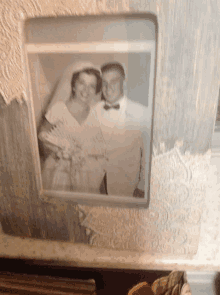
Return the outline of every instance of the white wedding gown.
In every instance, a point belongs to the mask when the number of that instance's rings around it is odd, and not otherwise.
[[[77,144],[76,152],[73,151],[73,156],[71,159],[55,158],[52,154],[48,156],[42,168],[42,176],[43,188],[47,190],[56,190],[82,192],[95,193],[99,193],[99,189],[105,173],[105,165],[106,161],[105,154],[105,146],[99,123],[94,113],[91,111],[84,123],[81,126],[76,119],[71,114],[63,101],[59,101],[47,112],[45,117],[50,124],[56,126],[50,133],[45,134],[45,138],[50,142],[60,147],[73,150],[76,145]]]

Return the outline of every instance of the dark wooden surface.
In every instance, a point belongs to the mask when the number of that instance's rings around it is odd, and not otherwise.
[[[36,293],[28,293],[22,292],[27,288],[33,285],[35,289],[43,282],[42,286],[47,286],[47,294],[52,294],[48,290],[51,291],[50,284],[53,281],[56,287],[59,283],[60,289],[58,290],[53,287],[53,291],[60,291],[67,292],[65,294],[78,294],[74,292],[75,283],[80,280],[84,282],[84,286],[83,288],[85,291],[85,285],[91,289],[91,282],[89,285],[87,280],[94,280],[93,287],[96,285],[96,295],[110,295],[115,294],[126,295],[132,287],[142,282],[146,282],[150,285],[159,278],[169,275],[171,271],[158,271],[123,269],[119,270],[113,269],[69,267],[65,266],[65,267],[54,261],[52,262],[30,260],[12,259],[0,259],[0,294],[43,294],[38,292],[43,290],[39,288]],[[220,273],[213,274],[213,272],[209,273],[201,271],[196,273],[195,278],[192,278],[190,274],[188,274],[188,281],[192,290],[192,295],[207,294],[211,294],[216,295],[220,294],[219,281],[220,283]],[[19,285],[22,289],[14,289],[15,293],[10,289],[10,286]],[[5,284],[7,283],[9,288],[5,290]],[[70,289],[73,293],[67,293]],[[208,278],[211,275],[213,279]],[[66,286],[69,288],[64,289]],[[6,292],[10,290],[10,293]]]
[[[31,275],[23,273],[18,274],[13,272],[0,272],[0,294],[21,294],[26,295],[43,294],[47,295],[52,294],[57,294],[62,295],[69,294],[88,295],[90,294],[95,295],[96,291],[95,280],[84,280],[70,279],[58,277],[54,277],[47,275],[48,276],[36,275]]]
[[[171,271],[156,271],[126,270],[91,268],[64,267],[55,262],[51,262],[51,266],[48,262],[41,261],[14,259],[0,259],[0,292],[7,291],[12,287],[16,290],[15,288],[20,286],[20,293],[18,288],[18,294],[42,294],[43,293],[36,293],[45,290],[49,290],[47,294],[53,294],[52,291],[59,291],[64,293],[62,294],[93,294],[89,291],[96,289],[97,295],[102,295],[115,294],[126,295],[129,289],[140,282],[147,282],[151,284],[158,278],[168,275]],[[79,290],[81,285],[81,293],[76,293],[77,287]],[[94,283],[87,281],[89,280],[94,280]],[[25,293],[26,291],[30,293]]]

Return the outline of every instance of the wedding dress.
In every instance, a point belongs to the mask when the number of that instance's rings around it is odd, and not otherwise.
[[[42,176],[43,188],[47,190],[56,190],[93,193],[99,193],[99,189],[104,176],[106,159],[105,154],[105,146],[100,126],[94,113],[91,111],[84,123],[80,125],[78,122],[69,111],[66,105],[63,101],[57,101],[46,114],[47,121],[54,126],[50,132],[41,131],[41,136],[46,141],[59,147],[71,157],[61,157],[59,158],[52,154],[47,157],[42,169]]]

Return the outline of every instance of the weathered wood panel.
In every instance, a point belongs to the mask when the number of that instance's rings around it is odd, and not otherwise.
[[[159,142],[164,142],[170,150],[176,140],[182,140],[184,144],[185,150],[190,151],[194,153],[207,151],[210,147],[210,143],[215,119],[218,94],[219,74],[219,1],[195,1],[156,1],[158,6],[158,41],[157,64],[156,91],[154,122],[154,143],[158,148]]]
[[[30,223],[33,218],[32,205],[31,206],[32,201],[37,200],[39,193],[36,187],[36,177],[34,173],[35,169],[33,163],[32,153],[30,147],[30,134],[28,130],[29,123],[27,117],[27,113],[28,111],[25,105],[21,105],[14,100],[10,105],[6,107],[1,96],[0,124],[1,150],[0,158],[1,164],[1,199],[1,216],[3,229],[7,232],[18,235],[31,236],[32,232],[31,233]]]
[[[1,169],[0,178],[1,187],[0,194],[0,208],[2,227],[5,233],[21,236],[50,239],[55,240],[70,240],[74,242],[87,242],[88,238],[85,233],[85,229],[80,227],[78,213],[75,202],[59,201],[55,204],[48,204],[40,200],[40,190],[37,186],[38,181],[36,172],[34,153],[32,148],[31,123],[28,114],[28,108],[25,102],[21,104],[14,100],[6,107],[1,100],[0,121],[0,140],[1,144],[0,155],[0,165]]]

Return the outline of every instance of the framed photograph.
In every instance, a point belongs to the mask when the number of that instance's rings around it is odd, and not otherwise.
[[[80,17],[33,19],[27,21],[25,29],[26,35],[25,48],[28,62],[30,83],[38,142],[41,167],[41,176],[43,189],[47,195],[55,195],[83,202],[114,205],[147,207],[149,203],[149,189],[151,154],[152,122],[156,52],[156,23],[149,16],[138,14],[131,16]]]
[[[211,147],[213,128],[216,116],[219,90],[219,43],[220,33],[218,1],[175,1],[93,0],[89,1],[35,0],[14,1],[8,0],[1,3],[0,42],[0,142],[1,185],[0,196],[1,240],[0,247],[2,256],[52,260],[77,266],[137,269],[192,269],[196,267],[204,269],[219,267],[220,252],[219,209],[219,153],[213,158]]]

